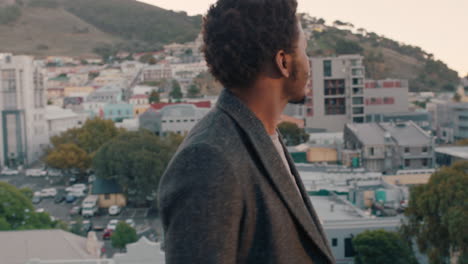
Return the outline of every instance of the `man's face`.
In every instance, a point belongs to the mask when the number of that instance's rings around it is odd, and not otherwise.
[[[296,104],[304,103],[306,96],[306,87],[309,77],[310,72],[309,59],[306,52],[307,48],[307,40],[303,31],[300,21],[298,21],[298,28],[299,34],[295,48],[293,58],[293,62],[292,73],[289,79],[287,80],[285,90],[286,95],[289,99],[289,103]]]

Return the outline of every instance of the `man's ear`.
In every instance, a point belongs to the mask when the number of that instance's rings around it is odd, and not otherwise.
[[[279,50],[281,51],[278,51],[275,57],[275,65],[281,75],[286,78],[289,78],[290,74],[291,64],[291,56],[285,53],[284,50]]]

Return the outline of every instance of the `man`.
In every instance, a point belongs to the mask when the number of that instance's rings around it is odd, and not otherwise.
[[[296,14],[297,0],[219,0],[209,10],[204,20],[204,49],[206,60],[213,75],[226,87],[220,96],[216,105],[190,132],[173,158],[161,180],[159,191],[159,202],[165,238],[166,264],[213,263],[335,263],[326,237],[291,158],[278,134],[276,127],[280,115],[288,102],[299,103],[304,101],[309,72],[309,65],[306,53],[307,42]]]

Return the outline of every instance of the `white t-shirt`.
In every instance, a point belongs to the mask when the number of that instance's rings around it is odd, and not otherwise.
[[[275,135],[270,135],[271,138],[274,145],[281,157],[286,168],[289,173],[291,180],[292,178],[293,183],[297,190],[300,196],[302,197],[297,184],[295,178],[292,173],[289,165],[285,155],[284,150],[282,146],[280,140],[279,142],[279,137],[278,133],[273,134]]]

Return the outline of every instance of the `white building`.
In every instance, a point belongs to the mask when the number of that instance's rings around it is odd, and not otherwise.
[[[199,108],[192,104],[176,104],[163,107],[160,111],[153,108],[148,109],[146,112],[140,115],[140,127],[151,131],[159,135],[165,135],[170,132],[182,135],[187,134],[196,124],[210,109],[208,108]]]
[[[45,89],[45,77],[43,67],[29,56],[14,56],[11,54],[0,54],[0,109],[1,113],[0,120],[1,127],[0,132],[0,139],[2,148],[0,152],[0,165],[17,166],[23,164],[29,164],[39,159],[48,143],[49,140],[45,115],[46,94]]]
[[[85,122],[87,118],[87,115],[80,114],[76,113],[70,109],[64,109],[60,107],[51,105],[46,107],[45,117],[47,122],[48,133],[50,137],[57,135],[69,129],[74,128],[81,127]]]
[[[344,56],[320,58],[311,58],[311,80],[309,84],[311,90],[307,97],[306,104],[306,128],[310,130],[334,132],[339,132],[343,130],[345,124],[350,122],[355,123],[362,123],[365,121],[364,100],[364,74],[363,57],[359,55],[342,55]]]

